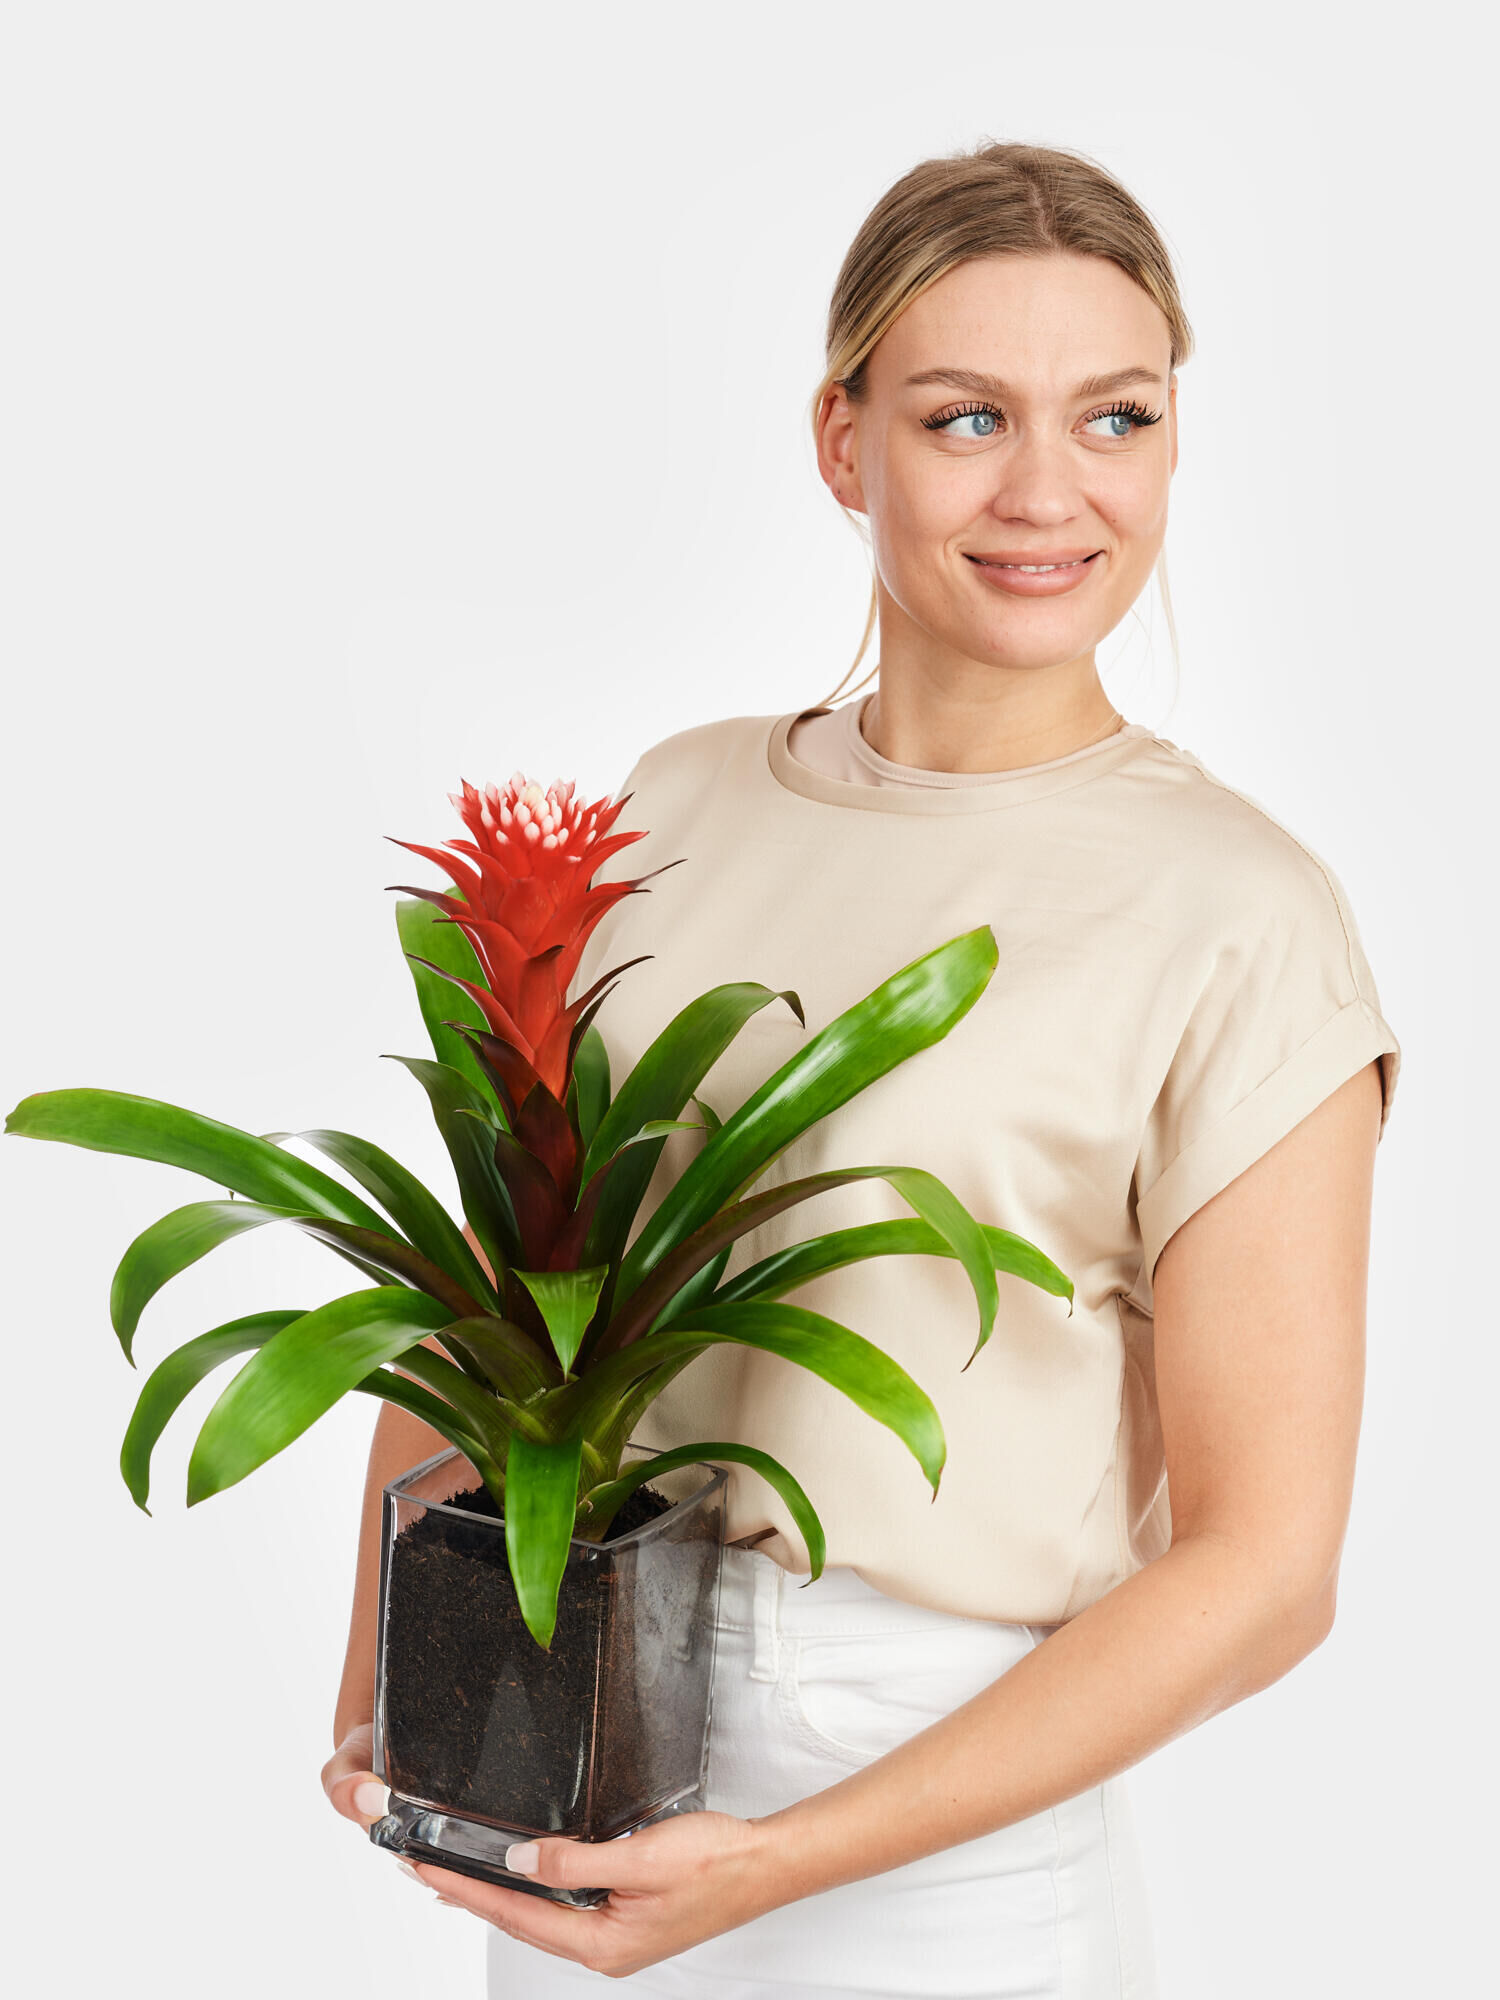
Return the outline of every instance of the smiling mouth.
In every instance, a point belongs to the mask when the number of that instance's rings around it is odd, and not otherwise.
[[[973,556],[969,558],[980,566],[1020,571],[1021,573],[1038,574],[1079,567],[1093,560],[1094,556],[1090,556],[1066,562],[1038,564],[999,563]]]

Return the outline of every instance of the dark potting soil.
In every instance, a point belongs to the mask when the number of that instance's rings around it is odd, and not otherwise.
[[[647,1483],[635,1489],[616,1512],[611,1523],[608,1537],[603,1546],[646,1525],[675,1504]],[[503,1515],[488,1488],[482,1485],[471,1490],[455,1494],[445,1505],[466,1511],[491,1521],[503,1521]]]
[[[611,1544],[669,1510],[674,1503],[648,1486],[637,1487],[617,1513],[597,1553],[565,1570],[550,1649],[539,1646],[521,1617],[495,1501],[482,1485],[412,1519],[393,1540],[387,1577],[383,1734],[387,1781],[398,1794],[528,1831],[606,1839],[699,1780],[713,1641],[711,1597],[719,1557],[717,1512],[705,1517],[703,1534],[610,1555]]]

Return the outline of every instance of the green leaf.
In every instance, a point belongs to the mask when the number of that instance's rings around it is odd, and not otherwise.
[[[703,1264],[655,1315],[651,1323],[652,1327],[668,1324],[680,1317],[687,1309],[701,1302],[706,1303],[715,1300],[718,1283],[733,1252],[733,1245],[729,1244]],[[638,1293],[629,1300],[627,1309],[634,1306]],[[602,1347],[596,1347],[595,1353],[603,1351]]]
[[[504,1131],[491,1102],[453,1067],[424,1059],[392,1056],[409,1070],[424,1087],[454,1170],[466,1219],[501,1284],[506,1271],[520,1256],[519,1232],[510,1196],[496,1164],[494,1133]]]
[[[704,1122],[662,1118],[649,1120],[637,1132],[623,1142],[620,1149],[678,1130],[700,1130],[707,1129]]]
[[[674,1302],[689,1280],[737,1239],[793,1205],[848,1182],[869,1178],[884,1178],[951,1246],[973,1283],[980,1313],[979,1351],[990,1335],[998,1302],[992,1256],[982,1228],[944,1184],[926,1170],[896,1166],[875,1166],[831,1171],[791,1181],[721,1209],[663,1258],[647,1279],[629,1296],[597,1343],[596,1355],[601,1356],[627,1345],[656,1324],[675,1322]]]
[[[518,1403],[559,1383],[561,1372],[529,1332],[499,1315],[460,1318],[441,1330],[441,1338],[448,1347],[458,1346],[470,1354],[481,1374],[497,1392]]]
[[[823,1527],[802,1486],[778,1461],[759,1449],[733,1441],[718,1441],[671,1449],[630,1466],[615,1479],[590,1490],[582,1498],[590,1522],[602,1516],[607,1524],[632,1492],[658,1474],[698,1463],[726,1459],[751,1467],[775,1487],[785,1501],[808,1548],[811,1565],[809,1583],[822,1574],[827,1553]]]
[[[510,1442],[505,1469],[505,1524],[507,1555],[524,1621],[537,1643],[549,1651],[556,1624],[558,1594],[576,1524],[583,1432],[576,1427],[558,1442],[542,1443],[518,1435]]]
[[[278,1132],[261,1135],[280,1145],[293,1139],[317,1146],[348,1172],[385,1210],[402,1234],[431,1262],[449,1274],[468,1294],[488,1307],[499,1307],[500,1300],[469,1244],[440,1201],[410,1171],[381,1148],[357,1136],[324,1127],[297,1132]]]
[[[374,1367],[401,1354],[447,1324],[451,1316],[439,1302],[405,1287],[375,1287],[343,1296],[303,1315],[267,1340],[228,1384],[207,1415],[188,1464],[188,1506],[238,1482],[300,1435]]]
[[[583,1163],[581,1184],[585,1186],[596,1170],[651,1119],[676,1118],[700,1082],[750,1017],[777,998],[784,999],[802,1022],[802,1005],[795,991],[776,992],[757,982],[731,982],[711,989],[688,1004],[648,1046],[627,1077],[593,1137]],[[665,1143],[665,1134],[638,1146],[614,1168],[591,1225],[582,1261],[615,1266],[623,1253],[629,1231]]]
[[[481,1302],[470,1296],[462,1287],[410,1245],[386,1231],[367,1231],[339,1221],[296,1216],[292,1218],[305,1232],[336,1249],[345,1246],[359,1254],[378,1279],[393,1277],[441,1302],[453,1317],[468,1316],[482,1311]]]
[[[730,982],[706,991],[681,1010],[640,1056],[610,1106],[584,1159],[583,1182],[650,1118],[677,1116],[697,1086],[748,1020],[776,998],[785,999],[801,1022],[804,1018],[799,997],[792,991],[775,992],[758,982]]]
[[[448,973],[488,988],[488,983],[469,936],[438,907],[420,899],[403,899],[396,904],[397,931],[416,987],[419,1004],[438,1062],[460,1072],[485,1101],[493,1105],[493,1091],[468,1042],[444,1021],[456,1020],[488,1033],[489,1024],[474,997],[430,967],[435,963]],[[454,885],[444,884],[442,892],[467,905],[467,900]]]
[[[379,1231],[384,1227],[381,1216],[335,1180],[264,1139],[160,1100],[102,1089],[80,1088],[37,1093],[23,1099],[7,1117],[5,1131],[159,1162],[194,1172],[251,1200],[316,1213]]]
[[[110,1319],[126,1357],[135,1366],[131,1343],[144,1307],[166,1282],[223,1242],[245,1231],[288,1218],[300,1212],[250,1201],[210,1200],[191,1203],[166,1214],[139,1234],[128,1247],[113,1276],[110,1298]]]
[[[417,1383],[380,1366],[353,1384],[353,1390],[376,1396],[419,1417],[468,1457],[483,1479],[503,1514],[504,1505],[503,1473],[499,1465],[477,1440],[466,1431],[450,1406]]]
[[[573,1104],[577,1131],[586,1154],[609,1106],[611,1082],[609,1059],[606,1046],[598,1029],[591,1023],[581,1037],[575,1053],[572,1078]]]
[[[601,1416],[598,1405],[591,1408],[588,1435],[599,1457],[602,1469],[618,1470],[620,1459],[642,1416],[675,1376],[691,1363],[703,1349],[697,1346],[691,1351],[654,1366],[619,1395]]]
[[[454,1411],[466,1430],[494,1458],[502,1456],[508,1439],[519,1430],[530,1436],[544,1434],[542,1426],[529,1414],[474,1382],[459,1368],[425,1344],[411,1346],[399,1356],[399,1366],[439,1395]]]
[[[851,1329],[806,1308],[780,1303],[741,1302],[693,1307],[681,1319],[597,1362],[580,1381],[552,1392],[555,1419],[567,1423],[581,1416],[586,1432],[596,1440],[631,1385],[664,1363],[689,1361],[715,1342],[736,1342],[784,1356],[821,1376],[898,1436],[916,1458],[936,1495],[947,1449],[937,1408],[919,1384],[888,1355]]]
[[[719,1284],[711,1296],[714,1304],[749,1299],[774,1300],[838,1268],[876,1256],[920,1254],[956,1257],[956,1250],[929,1223],[916,1219],[901,1219],[847,1227],[774,1252]],[[1074,1286],[1066,1274],[1033,1243],[996,1225],[980,1224],[996,1270],[1017,1276],[1045,1291],[1068,1300],[1071,1314]]]
[[[480,1304],[412,1247],[388,1234],[295,1209],[241,1200],[213,1200],[191,1203],[169,1213],[135,1237],[116,1270],[111,1289],[111,1320],[127,1359],[135,1366],[131,1343],[144,1307],[166,1282],[223,1242],[247,1230],[276,1222],[292,1222],[335,1250],[378,1284],[392,1275],[442,1300],[455,1318],[477,1311]]]
[[[835,1019],[762,1084],[707,1143],[654,1210],[622,1261],[616,1297],[627,1297],[676,1246],[728,1202],[737,1198],[808,1128],[913,1055],[941,1040],[976,1002],[991,978],[999,955],[996,940],[987,924],[953,939],[908,964]]]
[[[570,1370],[595,1309],[601,1288],[608,1273],[605,1265],[582,1269],[534,1272],[514,1270],[512,1275],[524,1285],[540,1309],[558,1359],[565,1374]]]
[[[161,1361],[143,1383],[124,1437],[120,1457],[121,1473],[137,1505],[149,1516],[148,1498],[151,1454],[172,1415],[196,1385],[223,1362],[237,1354],[257,1348],[286,1325],[303,1316],[304,1309],[288,1309],[245,1316],[208,1331],[180,1347]]]

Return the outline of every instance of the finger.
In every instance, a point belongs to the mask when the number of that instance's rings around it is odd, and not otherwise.
[[[321,1776],[328,1799],[342,1815],[367,1828],[389,1810],[389,1789],[370,1767],[373,1751],[373,1722],[365,1722],[350,1729],[334,1754],[324,1765]]]
[[[635,1829],[604,1842],[587,1842],[560,1836],[543,1836],[510,1844],[504,1861],[507,1868],[547,1887],[573,1889],[600,1887],[659,1892],[670,1886],[673,1870],[670,1854],[686,1830],[690,1837],[695,1831],[685,1819],[653,1827]]]
[[[370,1770],[358,1770],[334,1782],[328,1793],[337,1809],[366,1828],[385,1816],[389,1809],[389,1790],[383,1781]]]
[[[416,1878],[448,1904],[463,1907],[515,1939],[557,1956],[586,1964],[599,1937],[596,1927],[603,1906],[569,1906],[481,1880],[406,1856],[406,1865]]]

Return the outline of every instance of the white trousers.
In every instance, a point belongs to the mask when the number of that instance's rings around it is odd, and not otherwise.
[[[1127,1795],[1119,1777],[1030,1818],[891,1870],[798,1900],[631,1976],[615,1981],[487,1927],[487,2000],[570,2000],[608,1990],[674,2000],[805,2000],[834,1995],[876,2000],[1158,2000],[1147,1905]],[[968,1619],[891,1599],[842,1566],[805,1585],[757,1549],[725,1548],[715,1656],[707,1806],[742,1817],[763,1817],[840,1781],[967,1701],[1032,1650],[1053,1628]]]

